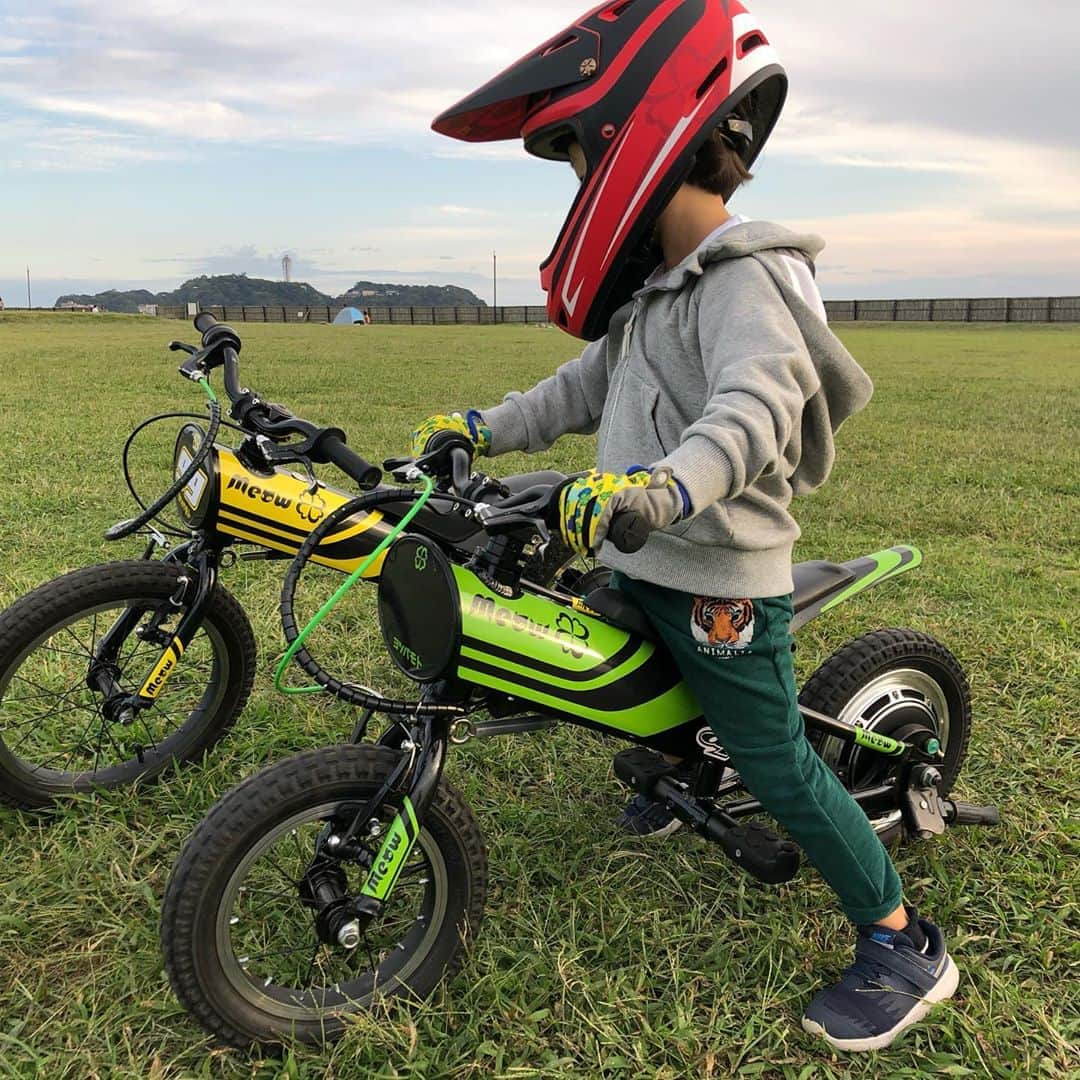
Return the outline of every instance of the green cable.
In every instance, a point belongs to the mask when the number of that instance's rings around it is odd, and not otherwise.
[[[284,685],[284,677],[286,669],[307,638],[320,624],[345,595],[363,576],[375,561],[406,528],[432,495],[434,488],[434,481],[425,475],[421,477],[425,488],[411,508],[383,540],[346,580],[308,623],[289,647],[276,668],[274,682],[275,688],[283,694],[294,695],[327,692],[327,688],[322,686],[290,687]]]
[[[206,394],[209,400],[216,403],[218,399],[211,385],[205,376],[199,379],[198,382]]]

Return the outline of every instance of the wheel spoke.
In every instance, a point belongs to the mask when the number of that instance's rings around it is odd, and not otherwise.
[[[57,717],[86,709],[87,705],[75,703],[63,709],[55,709],[40,717],[35,717],[28,720],[19,721],[8,726],[9,730],[21,729],[33,723],[39,722],[43,719]],[[21,746],[33,734],[35,729],[31,727],[19,740],[14,746],[9,746],[9,750],[13,752]]]
[[[78,646],[82,654],[86,656],[90,659],[94,659],[93,654],[79,638],[75,635],[70,626],[64,626],[64,631],[73,639]]]

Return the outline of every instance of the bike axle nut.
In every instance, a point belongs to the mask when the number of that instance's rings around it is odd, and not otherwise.
[[[346,950],[351,950],[356,948],[360,942],[360,928],[357,920],[352,920],[340,928],[337,934],[337,940],[339,945]]]

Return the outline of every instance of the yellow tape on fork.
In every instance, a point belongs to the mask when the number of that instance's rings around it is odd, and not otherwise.
[[[178,637],[174,637],[172,642],[165,650],[140,690],[138,696],[143,700],[152,702],[156,700],[171,675],[179,664],[179,660],[185,651],[182,643]]]

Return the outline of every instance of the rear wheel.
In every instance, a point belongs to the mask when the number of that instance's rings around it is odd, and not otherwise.
[[[121,697],[137,692],[187,609],[175,600],[182,592],[180,566],[147,560],[90,566],[48,582],[19,600],[0,615],[0,802],[28,809],[47,807],[63,795],[119,786],[158,775],[173,762],[198,757],[224,735],[242,709],[252,688],[255,663],[255,642],[245,612],[220,584],[210,596],[203,622],[153,706],[121,720],[112,705]],[[113,658],[105,664],[118,689],[109,700],[89,676],[101,659],[101,640],[120,619],[131,625]]]
[[[942,776],[941,795],[946,795],[960,772],[970,739],[971,717],[970,693],[963,669],[946,647],[929,635],[908,629],[889,629],[872,632],[848,643],[827,660],[810,678],[799,696],[800,704],[842,721],[887,736],[903,739],[914,727],[932,730],[940,742],[944,758],[938,766]],[[848,789],[852,792],[879,785],[894,767],[889,758],[818,732],[809,732],[810,741],[828,766],[841,775]],[[894,839],[903,831],[898,810],[872,823],[884,840]]]
[[[344,948],[319,926],[318,914],[300,898],[316,867],[322,883],[331,882],[340,903],[356,898],[381,841],[371,834],[358,857],[333,859],[317,852],[343,802],[362,804],[379,790],[400,757],[387,747],[345,745],[299,754],[260,771],[227,794],[195,829],[172,870],[163,902],[161,940],[168,976],[181,1003],[208,1031],[237,1047],[278,1044],[290,1038],[312,1043],[336,1040],[345,1030],[349,1016],[364,1010],[379,997],[402,996],[424,999],[461,964],[463,945],[480,927],[486,894],[486,851],[472,813],[456,790],[442,780],[384,914],[370,925],[355,948]],[[390,821],[396,809],[384,804],[381,821]]]

